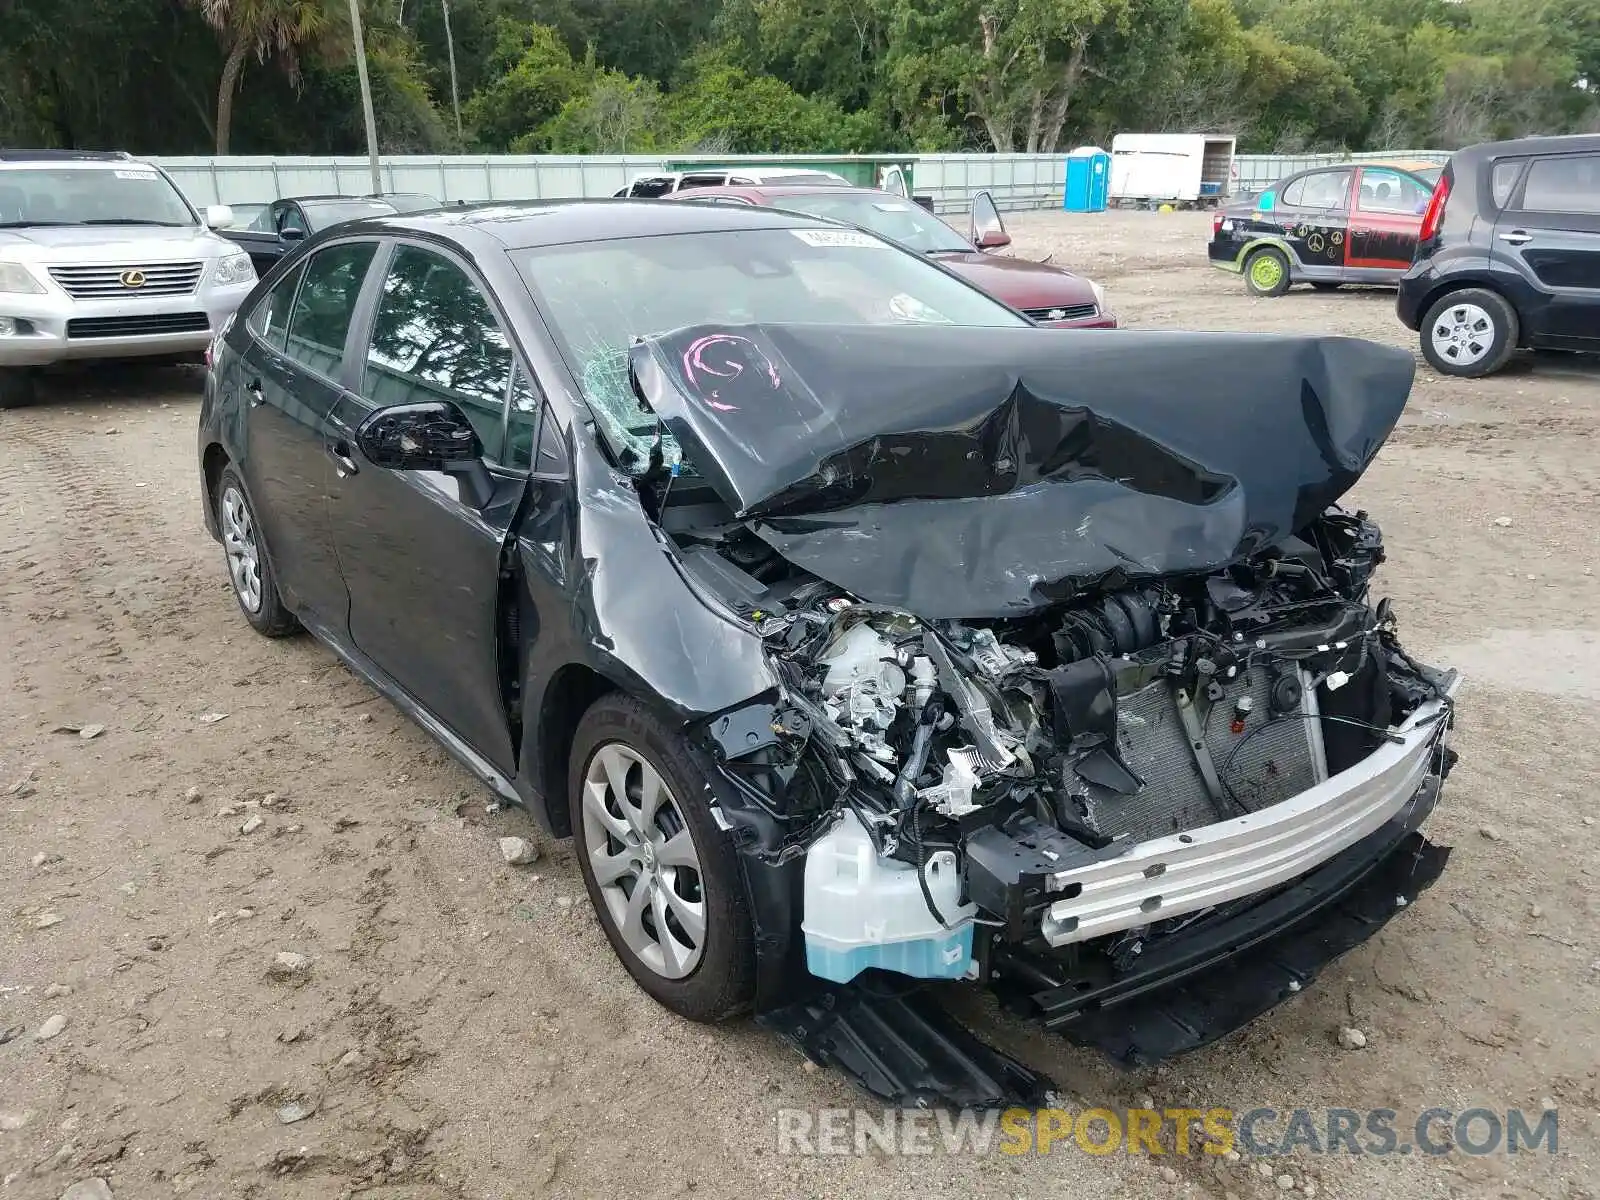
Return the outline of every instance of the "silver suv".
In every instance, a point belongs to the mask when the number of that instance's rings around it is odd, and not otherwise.
[[[211,231],[233,221],[227,206],[209,207],[202,218],[160,168],[119,153],[0,151],[0,408],[16,407],[32,399],[35,369],[69,360],[198,357],[257,281],[249,255]]]

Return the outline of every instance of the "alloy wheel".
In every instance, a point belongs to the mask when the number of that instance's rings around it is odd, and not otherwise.
[[[649,969],[664,978],[681,979],[694,971],[702,959],[706,937],[706,911],[700,859],[682,809],[658,771],[635,750],[621,742],[608,742],[594,752],[585,771],[582,800],[584,842],[593,876],[610,918],[633,954]]]
[[[1444,361],[1463,366],[1469,366],[1482,360],[1491,350],[1496,334],[1494,322],[1488,313],[1476,304],[1456,304],[1441,311],[1433,323],[1430,334],[1434,350]]]
[[[232,583],[241,606],[251,614],[260,613],[263,597],[260,570],[260,554],[252,514],[242,494],[237,488],[230,486],[224,490],[220,505],[221,530]]]

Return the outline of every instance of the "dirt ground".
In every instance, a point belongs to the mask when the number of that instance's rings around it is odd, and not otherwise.
[[[190,372],[137,372],[62,379],[39,408],[0,414],[0,1146],[0,1196],[56,1199],[75,1182],[102,1176],[116,1197],[453,1198],[610,1195],[687,1196],[1264,1197],[1286,1193],[1332,1197],[1592,1197],[1600,1193],[1600,941],[1596,895],[1600,672],[1600,371],[1551,357],[1484,382],[1447,382],[1422,369],[1404,422],[1354,496],[1384,523],[1392,559],[1380,574],[1413,652],[1467,671],[1456,744],[1463,756],[1429,831],[1456,851],[1442,882],[1293,1001],[1211,1049],[1136,1075],[993,1013],[971,993],[955,998],[989,1036],[1059,1079],[1071,1105],[1397,1109],[1401,1129],[1422,1108],[1559,1109],[1559,1153],[1249,1160],[1051,1156],[800,1157],[776,1153],[776,1110],[855,1104],[856,1093],[747,1021],[709,1029],[675,1019],[631,985],[590,913],[569,847],[546,841],[536,866],[504,866],[495,837],[536,834],[522,813],[485,811],[486,794],[430,740],[309,638],[269,643],[250,632],[230,599],[221,553],[201,529],[194,438],[199,379]],[[1193,213],[1012,216],[1016,252],[1078,268],[1102,281],[1129,326],[1340,332],[1411,346],[1387,292],[1357,290],[1257,301],[1203,260],[1207,218]],[[1340,1048],[1343,1026],[1364,1032],[1365,1049]],[[310,963],[275,979],[283,951]]]

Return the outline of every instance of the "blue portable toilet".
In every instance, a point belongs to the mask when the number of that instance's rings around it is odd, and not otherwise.
[[[1073,150],[1067,155],[1064,195],[1064,210],[1076,212],[1098,212],[1107,209],[1111,157],[1105,150],[1092,146],[1084,146]]]

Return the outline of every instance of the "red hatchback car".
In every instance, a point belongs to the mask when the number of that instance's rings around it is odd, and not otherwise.
[[[969,238],[963,238],[932,213],[902,195],[859,187],[793,186],[724,186],[678,191],[662,198],[666,200],[775,207],[853,224],[930,256],[977,287],[1043,325],[1067,328],[1117,328],[1116,316],[1106,306],[1103,290],[1097,284],[1071,272],[1042,263],[990,253],[1011,243],[992,199],[986,191],[975,197]]]

